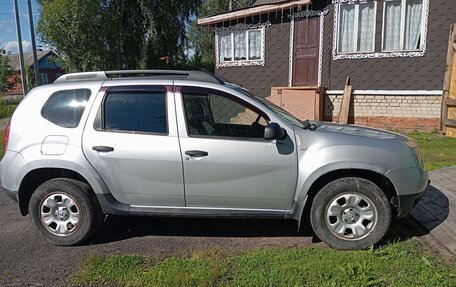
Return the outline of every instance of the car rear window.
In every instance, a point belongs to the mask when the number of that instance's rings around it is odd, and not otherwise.
[[[105,99],[104,108],[104,129],[112,131],[123,131],[138,132],[160,134],[168,134],[166,104],[166,92],[154,91],[116,91],[109,92]]]
[[[75,128],[79,125],[81,118],[91,94],[90,89],[76,89],[72,90],[66,90],[55,92],[46,102],[41,111],[42,116],[49,121],[59,126],[66,128]]]

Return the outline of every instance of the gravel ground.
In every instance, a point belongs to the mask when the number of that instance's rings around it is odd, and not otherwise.
[[[296,233],[297,226],[294,221],[272,220],[204,219],[138,217],[110,217],[93,239],[85,245],[74,247],[59,247],[48,243],[37,233],[28,216],[23,218],[19,212],[17,203],[10,199],[4,192],[0,192],[0,287],[7,286],[68,286],[72,274],[77,271],[82,261],[93,253],[108,255],[127,253],[135,253],[162,258],[193,250],[212,248],[221,248],[225,250],[248,250],[273,246],[285,247],[324,246],[324,244],[314,239],[309,232]],[[411,238],[419,238],[428,250],[444,256],[449,256],[428,233],[411,216],[394,223],[384,242],[394,242]]]

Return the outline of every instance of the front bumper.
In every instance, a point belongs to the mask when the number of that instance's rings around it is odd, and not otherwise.
[[[409,214],[412,210],[418,203],[421,199],[426,191],[430,183],[430,181],[428,181],[428,183],[426,187],[426,189],[419,193],[407,195],[404,195],[398,196],[398,217],[404,217]]]
[[[391,180],[397,195],[392,202],[398,209],[398,217],[403,217],[410,213],[413,208],[421,198],[426,190],[430,183],[428,173],[420,167],[412,167],[408,168],[398,168],[390,170],[384,175]]]

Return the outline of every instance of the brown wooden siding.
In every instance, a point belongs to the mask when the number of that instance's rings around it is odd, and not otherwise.
[[[343,89],[346,77],[350,75],[354,89],[363,90],[442,90],[448,36],[450,24],[456,22],[456,6],[454,0],[430,0],[430,7],[428,24],[427,51],[423,57],[411,58],[368,59],[358,60],[332,60],[334,4],[328,4],[329,0],[319,1],[315,0],[312,10],[330,10],[329,14],[325,16],[323,56],[322,67],[322,85],[329,89],[336,90]],[[216,69],[216,73],[233,82],[239,84],[261,96],[269,96],[271,86],[288,86],[289,64],[289,34],[290,28],[288,16],[289,12],[285,10],[282,23],[281,11],[278,11],[276,19],[275,14],[262,15],[261,22],[266,22],[269,18],[273,25],[265,29],[265,66],[234,67],[220,68]],[[381,51],[383,5],[383,1],[378,1],[377,9],[376,52]],[[260,19],[247,19],[247,22],[259,23]],[[229,26],[230,22],[223,25]]]
[[[346,78],[349,74],[354,89],[367,90],[441,90],[443,85],[443,79],[448,36],[450,24],[456,22],[456,5],[454,0],[430,0],[428,26],[427,49],[424,57],[409,58],[366,59],[358,60],[332,60],[334,5],[328,6],[330,13],[326,16],[324,29],[325,37],[324,44],[326,44],[323,65],[322,81],[328,89],[338,90],[343,89]],[[380,53],[382,42],[382,33],[383,1],[379,1],[377,7],[377,23],[375,51]]]
[[[269,14],[269,21],[273,24],[265,29],[265,66],[228,67],[216,68],[215,73],[221,76],[225,79],[242,86],[259,96],[265,97],[270,95],[271,87],[276,86],[288,86],[289,52],[289,37],[290,25],[285,10],[283,19],[284,23],[282,23],[281,16],[281,12],[278,12],[276,17],[275,13]],[[258,16],[253,19],[247,19],[247,22],[258,23],[259,21]],[[268,21],[268,15],[262,15],[261,23]],[[225,26],[229,26],[229,23],[225,23]],[[232,26],[237,23],[231,23]]]

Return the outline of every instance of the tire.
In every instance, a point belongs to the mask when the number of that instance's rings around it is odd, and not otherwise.
[[[317,193],[312,204],[310,215],[311,224],[316,235],[325,243],[334,248],[343,250],[366,249],[380,241],[384,236],[390,227],[392,215],[391,208],[387,197],[383,191],[374,183],[365,179],[353,177],[348,177],[335,180],[326,185]]]
[[[101,209],[89,185],[76,180],[63,178],[57,178],[45,182],[38,187],[32,195],[29,204],[29,213],[34,224],[39,232],[47,241],[56,245],[65,246],[77,245],[88,239],[98,228],[102,222],[103,216]]]

